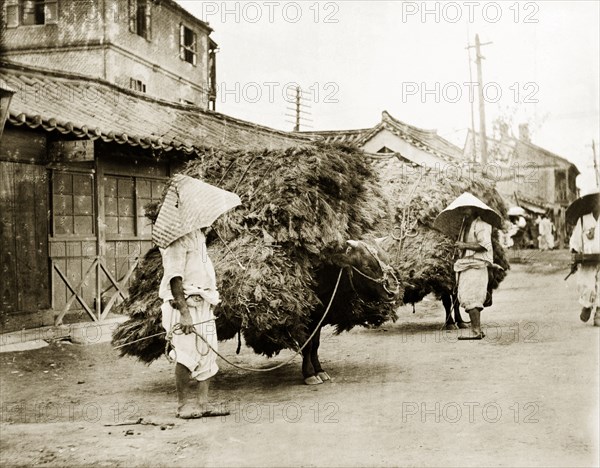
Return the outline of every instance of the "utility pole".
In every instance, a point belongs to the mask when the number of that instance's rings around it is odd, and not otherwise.
[[[471,157],[474,164],[477,158],[476,155],[476,137],[474,115],[474,104],[473,100],[470,100],[471,124],[471,146],[472,144]],[[467,41],[468,60],[469,68],[469,81],[471,82],[473,81],[472,74],[472,64],[471,53],[470,48]]]
[[[478,34],[475,35],[475,46],[468,45],[468,48],[476,48],[476,59],[477,69],[478,87],[479,111],[481,150],[481,164],[486,166],[488,157],[487,148],[487,141],[485,121],[485,114],[483,88],[482,67],[481,61],[485,58],[481,54],[481,46],[491,44],[492,42],[481,43]]]
[[[300,132],[301,126],[311,128],[313,127],[305,122],[312,122],[312,118],[306,117],[311,115],[310,110],[310,105],[305,103],[309,100],[305,96],[306,92],[298,85],[295,89],[295,96],[291,95],[291,88],[289,97],[285,100],[291,105],[285,108],[287,110],[294,113],[293,114],[287,113],[284,115],[294,120],[292,121],[286,119],[286,122],[293,124],[293,132]]]
[[[300,100],[301,96],[300,93],[300,89],[299,85],[296,89],[296,111],[295,116],[296,114],[294,130],[295,131],[297,132],[300,131]]]
[[[592,148],[594,165],[596,181],[596,184],[597,188],[600,188],[600,171],[598,166],[598,162],[596,152],[595,140],[592,140]]]

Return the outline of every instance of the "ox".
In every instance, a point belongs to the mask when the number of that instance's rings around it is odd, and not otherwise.
[[[347,249],[343,254],[335,256],[333,264],[323,267],[316,272],[316,292],[321,304],[312,311],[309,328],[311,332],[318,328],[312,338],[303,349],[302,371],[305,383],[309,385],[321,384],[331,378],[323,369],[318,357],[321,329],[323,325],[334,325],[338,333],[352,328],[357,325],[378,326],[390,318],[389,310],[394,308],[395,303],[400,296],[400,285],[386,253],[380,246],[383,239],[379,239],[374,242],[347,240]],[[338,287],[332,299],[340,267],[342,271]],[[323,322],[319,323],[331,299],[331,306]]]

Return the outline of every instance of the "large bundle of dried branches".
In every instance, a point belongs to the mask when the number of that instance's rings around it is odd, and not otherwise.
[[[494,187],[494,183],[474,168],[451,166],[446,171],[435,168],[414,167],[403,163],[395,155],[373,160],[373,165],[378,173],[389,204],[390,217],[382,233],[391,235],[386,247],[390,254],[392,264],[398,271],[405,288],[403,303],[416,303],[432,292],[438,295],[445,292],[450,293],[454,290],[455,278],[453,265],[459,253],[454,246],[455,239],[451,239],[433,228],[433,223],[437,215],[455,199],[465,191],[469,191],[506,218],[506,208],[501,197]],[[492,234],[492,244],[494,255],[494,262],[505,270],[489,269],[490,279],[488,290],[496,289],[506,275],[509,265],[506,253],[499,241],[498,230],[494,228]]]
[[[375,173],[361,152],[349,147],[317,145],[287,150],[244,151],[208,150],[199,158],[190,162],[183,173],[236,193],[242,198],[242,206],[221,217],[207,237],[210,256],[214,263],[222,302],[215,309],[219,339],[231,339],[241,330],[247,344],[256,351],[270,356],[285,348],[294,348],[307,337],[310,314],[319,303],[316,284],[317,271],[335,263],[336,253],[344,250],[347,239],[358,239],[374,231],[386,214],[386,208]],[[164,349],[164,335],[137,341],[161,332],[158,288],[162,272],[160,253],[155,249],[149,252],[137,269],[128,299],[121,304],[121,311],[132,317],[118,328],[113,338],[113,344],[121,346],[121,353],[135,356],[148,363],[159,357]],[[354,311],[353,324],[377,325],[393,316],[393,308],[361,303]],[[338,327],[342,330],[352,328],[350,323],[343,323]]]

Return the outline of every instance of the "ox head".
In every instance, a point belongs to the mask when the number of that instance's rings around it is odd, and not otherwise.
[[[375,301],[393,302],[398,298],[401,287],[393,267],[389,263],[389,258],[382,245],[386,238],[381,238],[373,241],[361,240],[348,240],[344,259],[346,264],[350,269],[350,278],[352,285],[356,291],[364,300]]]

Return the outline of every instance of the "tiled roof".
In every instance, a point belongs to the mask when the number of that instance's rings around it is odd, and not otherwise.
[[[106,81],[3,62],[0,66],[0,81],[16,92],[10,105],[8,121],[14,125],[60,132],[77,136],[165,151],[178,150],[189,154],[205,147],[222,147],[238,149],[274,149],[305,145],[311,142],[309,137],[273,129],[237,119],[216,112],[204,110],[198,107],[167,102],[116,86]]]
[[[516,160],[522,162],[531,161],[527,156],[540,157],[544,157],[553,160],[553,164],[558,168],[558,163],[569,165],[579,174],[580,172],[576,165],[572,162],[564,158],[529,141],[525,141],[511,136],[506,136],[501,139],[496,139],[488,136],[486,141],[501,148],[506,154],[511,153]],[[469,129],[467,135],[464,151],[465,156],[472,151],[472,130]],[[480,145],[480,132],[475,132],[476,151],[479,156],[481,150]]]
[[[322,139],[326,142],[331,143],[344,143],[362,146],[374,136],[382,130],[388,130],[412,145],[450,162],[455,161],[462,158],[462,149],[441,137],[435,130],[431,130],[421,129],[405,123],[391,116],[387,111],[383,111],[381,122],[371,128],[354,130],[301,132],[315,139]]]

